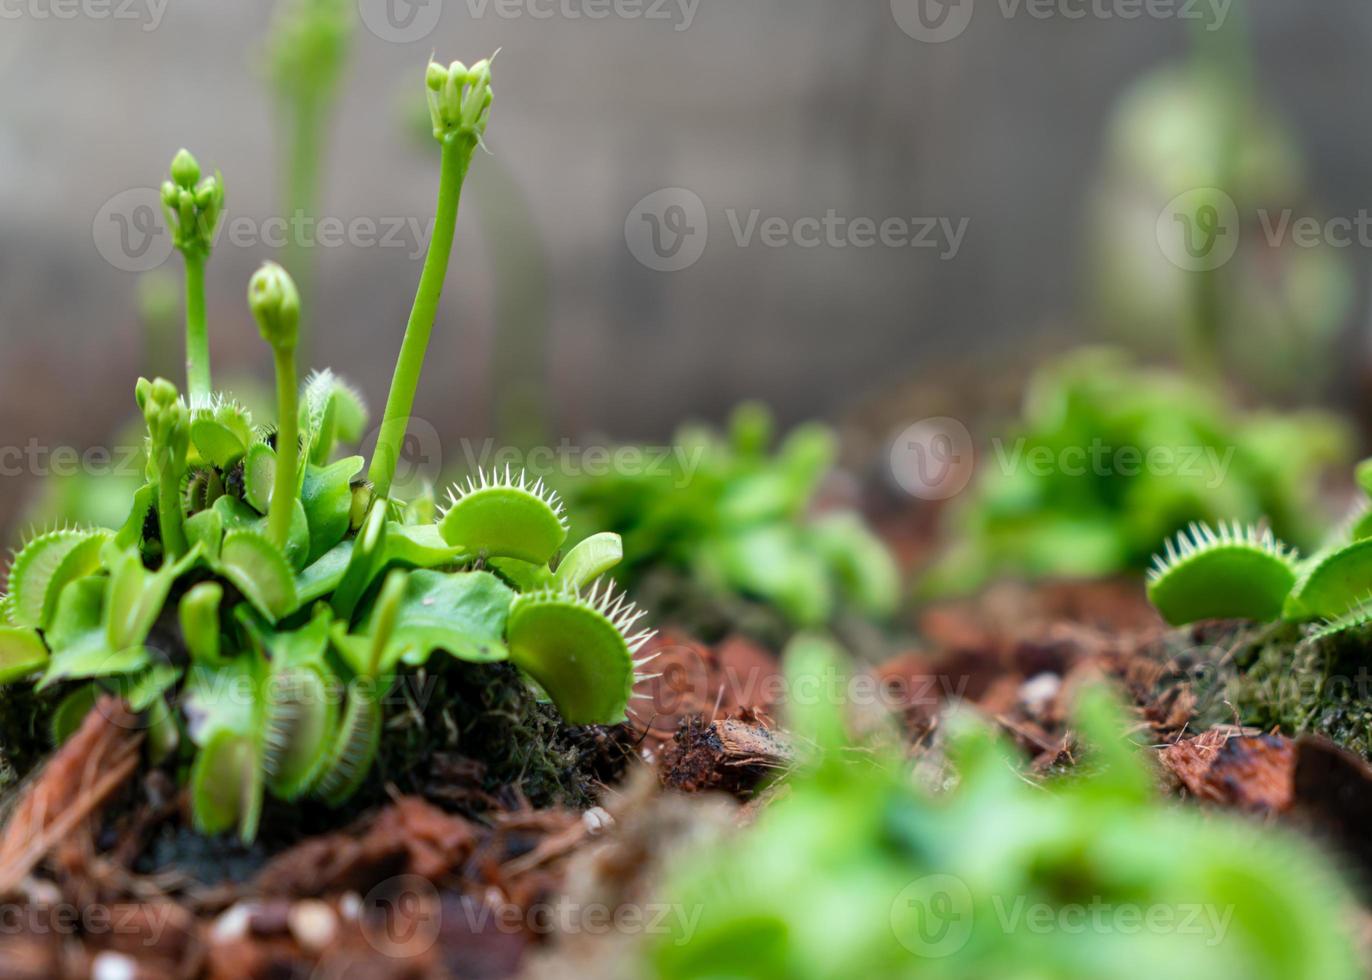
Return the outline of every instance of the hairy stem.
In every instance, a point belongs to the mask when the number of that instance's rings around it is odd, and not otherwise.
[[[208,399],[212,391],[204,282],[205,256],[187,254],[185,258],[186,308],[187,389],[191,404],[195,405]]]
[[[269,539],[284,553],[294,512],[299,461],[299,419],[296,359],[294,347],[275,350],[275,362],[278,408],[278,430],[276,442],[276,465],[273,490],[269,507],[268,530]]]
[[[434,231],[397,363],[368,477],[378,497],[388,497],[411,414],[423,363],[431,335],[450,259],[462,187],[477,143],[474,136],[456,135],[442,143],[441,176]]]

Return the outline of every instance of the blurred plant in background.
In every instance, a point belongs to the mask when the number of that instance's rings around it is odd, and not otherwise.
[[[751,403],[736,409],[726,435],[696,425],[679,431],[669,465],[558,482],[573,511],[587,523],[573,525],[573,542],[591,529],[617,531],[624,541],[624,563],[618,578],[631,591],[639,589],[649,575],[660,570],[675,572],[680,589],[699,589],[718,597],[740,594],[777,610],[793,627],[826,624],[845,607],[870,617],[887,618],[895,612],[900,596],[900,574],[888,550],[855,512],[842,509],[825,511],[816,507],[816,498],[836,459],[835,435],[819,424],[802,425],[790,432],[773,452],[773,420],[765,408]]]
[[[674,979],[732,976],[804,980],[847,977],[1139,978],[1277,980],[1350,978],[1358,974],[1352,942],[1353,902],[1323,858],[1304,842],[1232,817],[1184,810],[1163,803],[1137,748],[1120,737],[1125,722],[1106,694],[1096,689],[1079,706],[1079,727],[1090,750],[1080,774],[1042,787],[1023,778],[1009,752],[982,725],[955,718],[950,748],[959,778],[947,794],[919,791],[899,753],[849,744],[834,706],[798,706],[797,729],[820,748],[811,764],[787,780],[787,792],[735,841],[686,856],[668,879],[663,898],[697,919],[689,936],[678,929],[653,945],[653,975]],[[804,677],[823,677],[837,670],[835,655],[824,642],[802,637],[787,653],[793,691]]]
[[[921,581],[921,591],[931,595],[971,591],[996,575],[1092,577],[1146,568],[1158,542],[1194,521],[1266,521],[1283,540],[1309,546],[1324,532],[1318,482],[1326,467],[1348,460],[1350,437],[1337,419],[1318,412],[1290,413],[1242,412],[1226,402],[1220,390],[1165,369],[1140,367],[1121,351],[1087,348],[1043,368],[1031,382],[1018,426],[981,456],[979,477],[968,500],[954,507],[948,522],[949,548]]]
[[[332,109],[337,100],[350,53],[356,18],[356,5],[349,0],[281,0],[275,11],[270,35],[266,43],[266,69],[275,90],[281,129],[281,172],[285,179],[280,203],[285,217],[318,218],[324,155]],[[281,260],[294,271],[308,309],[313,298],[314,262],[309,249],[293,235]]]
[[[1218,31],[1198,30],[1191,62],[1161,68],[1141,77],[1120,99],[1108,129],[1106,159],[1095,197],[1089,248],[1095,320],[1109,333],[1149,353],[1182,357],[1196,374],[1238,378],[1255,390],[1270,395],[1312,395],[1328,378],[1335,363],[1331,347],[1352,311],[1356,290],[1349,262],[1329,241],[1297,244],[1289,233],[1274,241],[1283,214],[1313,214],[1298,145],[1258,92],[1241,5],[1236,2],[1229,22]],[[1206,206],[1214,209],[1213,261],[1175,262],[1164,252],[1166,246],[1186,247],[1185,237]]]

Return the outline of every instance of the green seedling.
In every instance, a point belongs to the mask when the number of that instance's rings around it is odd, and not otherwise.
[[[1281,544],[1270,532],[1224,524],[1218,534],[1202,524],[1166,543],[1165,554],[1156,556],[1149,577],[1149,598],[1168,622],[1178,625],[1209,619],[1247,619],[1259,621],[1322,622],[1310,638],[1321,639],[1361,630],[1372,618],[1372,526],[1365,501],[1361,510],[1333,534],[1321,549],[1303,560],[1294,549]],[[1372,468],[1366,462],[1358,468],[1359,482],[1368,495]]]
[[[325,370],[297,383],[300,293],[285,268],[268,262],[251,280],[247,303],[276,362],[277,412],[269,426],[220,393],[202,392],[197,354],[189,407],[170,380],[139,381],[136,394],[147,432],[146,482],[128,501],[127,519],[115,530],[67,528],[36,536],[21,548],[10,569],[0,612],[0,683],[32,683],[61,695],[50,728],[59,740],[74,730],[101,692],[116,692],[147,720],[150,764],[171,766],[187,779],[194,823],[203,832],[256,837],[267,794],[292,802],[308,795],[340,807],[374,776],[393,688],[444,658],[476,664],[512,663],[523,672],[531,697],[547,697],[569,724],[612,724],[624,720],[643,661],[636,657],[650,633],[633,631],[642,614],[599,580],[624,554],[618,536],[598,533],[564,557],[566,514],[558,496],[518,472],[481,474],[451,494],[441,517],[430,499],[396,500],[388,492],[448,259],[462,177],[486,124],[490,103],[489,61],[471,68],[430,66],[426,81],[436,134],[444,146],[438,234],[426,265],[388,404],[392,411],[370,468],[376,483],[360,479],[368,462],[348,451],[368,428],[366,407],[357,392]],[[179,157],[173,173],[183,229],[203,219],[192,162]],[[198,349],[203,338],[193,329],[187,343]],[[203,257],[189,238],[182,251]]]
[[[827,980],[846,977],[997,978],[1237,980],[1350,980],[1361,973],[1354,939],[1355,901],[1324,855],[1293,834],[1221,812],[1201,814],[1162,798],[1141,750],[1120,736],[1126,720],[1110,698],[1097,689],[1081,697],[1074,721],[1082,746],[1078,773],[1042,784],[1023,774],[1017,756],[981,722],[955,715],[948,724],[951,778],[939,777],[939,792],[911,773],[903,745],[851,743],[839,708],[821,699],[796,706],[797,745],[817,747],[751,827],[732,838],[688,849],[670,866],[659,902],[688,913],[670,919],[666,933],[651,940],[639,973],[671,980],[732,976]],[[839,665],[821,640],[806,638],[787,652],[791,690],[829,688],[805,682],[829,676]]]
[[[710,596],[742,596],[773,608],[793,627],[826,624],[845,608],[880,619],[893,615],[900,601],[900,573],[887,549],[856,513],[843,511],[813,514],[815,497],[835,458],[835,438],[829,430],[813,424],[793,430],[773,453],[772,417],[759,405],[743,405],[735,413],[726,436],[694,427],[679,432],[669,460],[633,471],[565,480],[560,486],[576,513],[586,515],[586,525],[575,526],[572,538],[580,542],[567,558],[565,577],[580,578],[615,554],[598,555],[599,544],[590,532],[607,526],[623,538],[623,554],[628,558],[618,579],[632,592],[657,571],[670,570]],[[644,460],[655,458],[648,450],[636,450]]]
[[[982,466],[971,492],[949,511],[947,549],[921,579],[920,590],[927,596],[969,593],[997,577],[1082,579],[1145,572],[1160,542],[1193,523],[1266,522],[1278,538],[1309,548],[1321,535],[1320,475],[1329,465],[1346,460],[1350,439],[1339,422],[1318,413],[1278,415],[1241,412],[1225,401],[1215,384],[1200,383],[1168,370],[1142,367],[1121,351],[1088,348],[1039,370],[1029,384],[1020,422],[985,453],[996,464]]]

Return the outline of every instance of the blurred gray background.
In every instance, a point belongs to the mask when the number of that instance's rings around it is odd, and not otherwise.
[[[494,427],[490,364],[498,319],[547,324],[548,358],[530,357],[526,372],[544,380],[555,433],[661,439],[685,416],[716,418],[741,397],[764,397],[787,419],[835,415],[856,402],[981,349],[1017,349],[1044,332],[1091,328],[1080,321],[1085,214],[1111,105],[1132,78],[1185,52],[1187,28],[1175,18],[1007,18],[997,0],[979,0],[967,31],[949,43],[927,44],[901,30],[889,0],[700,0],[687,27],[675,0],[656,18],[570,18],[473,0],[447,1],[431,33],[400,44],[360,25],[327,160],[323,215],[430,220],[437,179],[436,158],[412,123],[428,54],[471,61],[500,48],[489,156],[478,157],[459,226],[457,250],[417,410],[443,434],[482,436]],[[0,0],[0,444],[102,444],[132,411],[132,382],[148,363],[135,306],[139,277],[102,258],[93,228],[107,202],[130,189],[155,186],[180,145],[226,176],[229,215],[262,220],[278,212],[277,127],[258,61],[272,6],[262,0],[172,0],[153,30],[149,0],[125,0],[136,19],[56,16],[54,4],[101,0]],[[1371,5],[1364,0],[1255,0],[1250,6],[1257,67],[1265,100],[1290,123],[1307,154],[1309,182],[1327,212],[1349,215],[1372,205]],[[423,257],[407,248],[345,246],[320,251],[314,362],[331,364],[381,405]],[[726,214],[773,216],[939,217],[970,222],[955,259],[922,249],[738,246]],[[685,187],[705,202],[710,236],[699,262],[680,272],[651,271],[626,246],[626,216],[647,193]],[[211,327],[219,376],[268,367],[242,298],[250,273],[273,249],[221,243],[208,270]],[[516,275],[503,300],[495,291],[500,248]],[[13,511],[23,480],[5,479],[0,525]],[[1360,281],[1369,256],[1353,255]]]

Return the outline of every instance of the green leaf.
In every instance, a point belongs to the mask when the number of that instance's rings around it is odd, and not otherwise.
[[[229,468],[243,456],[254,442],[251,419],[246,410],[232,402],[222,401],[212,407],[197,410],[190,426],[191,440],[202,459],[223,470]]]
[[[329,370],[325,369],[314,373],[307,379],[302,391],[300,415],[301,430],[308,448],[307,459],[319,466],[326,465],[337,443],[355,443],[360,439],[366,427],[368,412],[359,394]]]
[[[198,754],[192,768],[190,784],[193,821],[197,829],[204,834],[219,834],[237,826],[240,838],[248,843],[255,838],[262,808],[264,783],[258,748],[253,738],[226,730],[219,730]]]
[[[15,625],[36,628],[46,628],[50,621],[59,595],[69,582],[99,571],[101,549],[112,536],[108,532],[69,530],[48,533],[30,540],[16,555],[9,574],[8,589],[12,602],[10,616]]]
[[[403,650],[392,642],[398,614],[405,595],[408,573],[395,569],[389,574],[368,614],[369,628],[365,633],[349,634],[346,623],[340,622],[334,628],[332,638],[335,647],[357,676],[374,680],[391,671]]]
[[[335,690],[321,663],[298,662],[278,670],[268,681],[266,751],[264,766],[269,787],[274,795],[286,800],[294,800],[310,790],[323,774],[338,730],[338,704]]]
[[[249,448],[244,461],[243,485],[244,489],[244,500],[260,514],[264,515],[268,513],[275,475],[276,455],[270,446],[258,441]]]
[[[546,564],[535,564],[511,558],[491,558],[485,563],[488,568],[495,572],[518,592],[532,592],[554,588],[556,580],[554,574]]]
[[[182,597],[179,607],[179,619],[183,639],[193,659],[206,664],[217,664],[221,662],[221,639],[220,608],[223,596],[222,586],[215,582],[202,582],[191,589]]]
[[[50,732],[54,746],[59,747],[73,734],[77,731],[98,700],[100,689],[96,684],[90,683],[77,688],[63,698],[54,710],[50,722]]]
[[[131,551],[126,553],[112,569],[105,607],[106,641],[112,651],[120,651],[142,645],[163,609],[175,580],[199,558],[198,552],[192,552],[176,563],[165,565],[156,572],[147,571],[138,552]]]
[[[770,523],[745,531],[714,539],[702,554],[702,571],[717,576],[729,589],[775,604],[794,622],[801,625],[819,625],[827,622],[833,612],[834,598],[828,571],[818,555],[807,546],[799,529],[789,524]]]
[[[103,576],[95,576],[71,582],[62,592],[47,640],[52,653],[48,669],[36,688],[41,691],[62,680],[109,676],[138,671],[147,666],[150,659],[142,644],[112,650],[107,639],[109,632],[105,611],[109,580]]]
[[[216,501],[214,509],[223,519],[226,532],[240,530],[251,531],[267,538],[269,518],[260,514],[236,498],[225,496]],[[310,545],[310,528],[302,504],[297,500],[294,506],[285,555],[292,568],[298,571],[306,566]]]
[[[114,544],[121,550],[137,547],[142,541],[144,528],[149,513],[153,510],[157,492],[156,486],[150,484],[142,486],[135,494],[134,501],[128,516],[115,537]]]
[[[558,565],[554,579],[554,585],[560,588],[578,591],[588,585],[620,563],[623,558],[623,544],[619,535],[611,532],[603,532],[588,537],[571,549]]]
[[[0,684],[6,684],[29,676],[43,669],[49,661],[49,654],[41,639],[32,629],[0,627]]]
[[[361,471],[365,463],[363,457],[351,457],[326,467],[312,465],[306,466],[301,500],[309,531],[308,563],[315,562],[344,539],[350,527],[350,515],[352,504],[352,481]]]
[[[395,562],[419,568],[431,568],[453,564],[461,561],[467,556],[462,548],[449,545],[443,538],[437,526],[433,524],[407,525],[388,521],[385,547],[386,563]]]
[[[1268,621],[1277,619],[1297,577],[1292,553],[1268,532],[1259,533],[1256,529],[1222,525],[1218,533],[1203,525],[1195,525],[1167,544],[1166,556],[1157,556],[1148,583],[1148,597],[1168,623],[1179,625],[1205,619],[1235,618]]]
[[[821,516],[810,527],[810,537],[816,549],[828,563],[839,582],[843,594],[864,614],[884,619],[894,614],[900,604],[901,582],[899,569],[886,546],[867,526],[857,514],[850,512],[838,512]]]
[[[388,657],[400,652],[405,664],[423,665],[435,650],[442,650],[460,660],[477,663],[502,661],[509,657],[503,639],[514,592],[488,572],[473,572],[449,574],[421,569],[409,575],[395,618]]]
[[[360,787],[370,772],[376,756],[382,729],[382,709],[377,697],[360,685],[355,685],[350,691],[340,727],[333,739],[323,772],[314,790],[315,794],[331,807],[338,807],[348,800]]]
[[[218,557],[224,531],[224,520],[221,512],[213,509],[198,512],[186,520],[184,526],[188,545],[193,548],[199,546],[202,554],[212,560]]]
[[[300,573],[296,580],[297,597],[302,606],[322,598],[336,590],[342,581],[350,565],[354,546],[353,539],[346,539]]]
[[[544,488],[541,480],[531,485],[522,472],[516,479],[507,468],[504,476],[482,473],[463,488],[454,488],[450,495],[450,504],[439,525],[444,541],[473,555],[514,558],[537,564],[547,564],[566,540],[567,531],[562,503],[556,494]]]
[[[255,531],[233,531],[225,536],[217,565],[219,573],[232,582],[259,613],[274,623],[295,610],[298,606],[294,573],[284,557],[265,537]]]
[[[1372,593],[1372,539],[1362,539],[1323,556],[1315,556],[1307,563],[1287,598],[1282,614],[1287,620],[1301,620],[1314,618],[1342,616],[1367,600]]]
[[[359,533],[355,539],[347,568],[330,600],[336,614],[345,622],[351,621],[358,604],[369,587],[384,566],[387,529],[385,501],[377,501],[372,507]]]
[[[587,599],[571,593],[544,592],[517,596],[510,611],[507,629],[510,660],[531,676],[542,687],[567,722],[574,725],[623,723],[635,679],[633,654],[651,634],[644,633],[627,640],[624,634],[642,614],[621,600],[612,603],[608,588],[600,597],[594,589]]]

